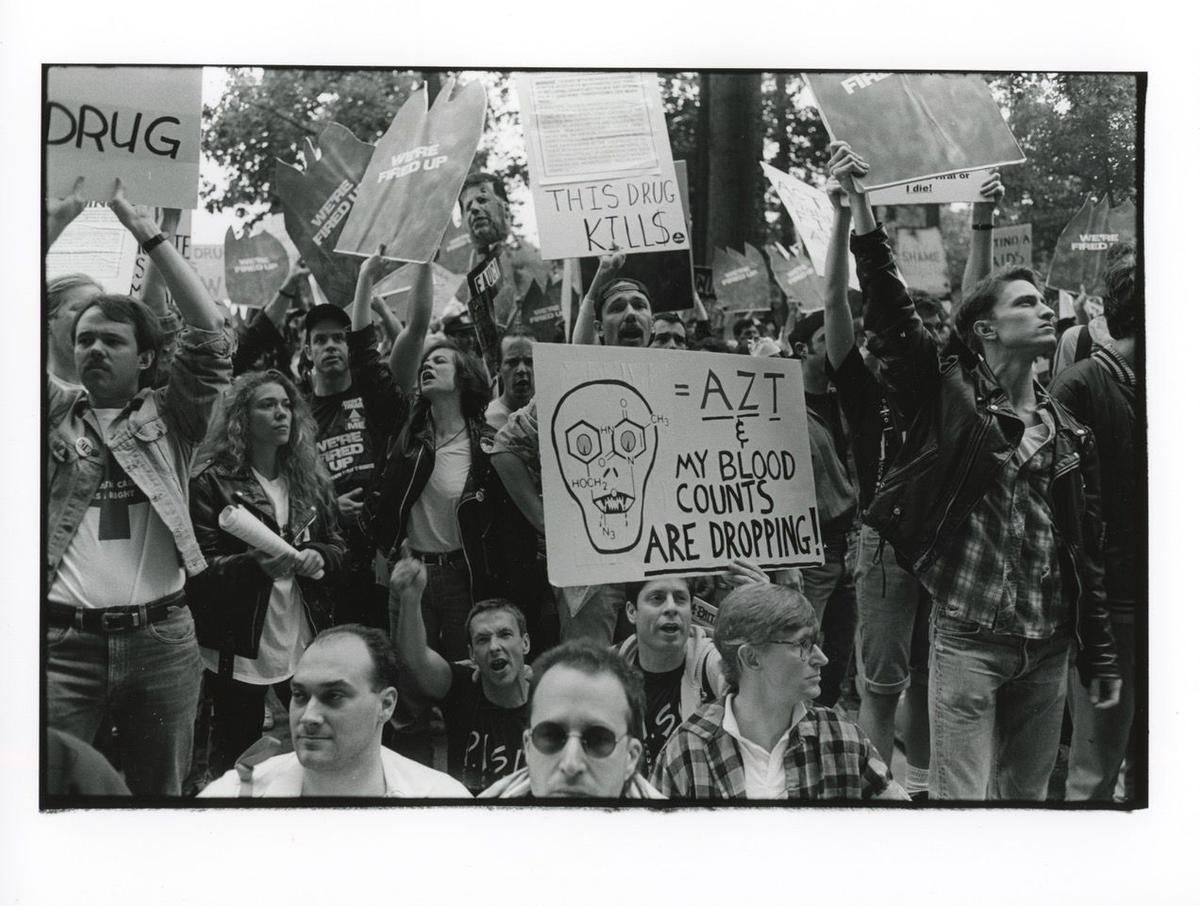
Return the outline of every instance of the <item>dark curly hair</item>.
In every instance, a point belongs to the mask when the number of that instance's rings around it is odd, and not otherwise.
[[[481,420],[491,399],[491,389],[486,371],[479,357],[461,347],[449,339],[432,343],[421,356],[421,365],[436,351],[442,349],[450,350],[454,354],[456,386],[460,394],[460,405],[463,416],[469,421]],[[413,438],[428,424],[430,413],[430,402],[418,391],[418,396],[401,431],[401,442],[404,449],[408,449]]]

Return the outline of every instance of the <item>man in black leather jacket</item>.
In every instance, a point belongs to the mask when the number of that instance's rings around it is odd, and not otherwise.
[[[1098,462],[1091,434],[1045,393],[1033,378],[1033,361],[1055,349],[1054,311],[1046,304],[1032,272],[1013,269],[988,276],[969,291],[956,314],[956,335],[942,356],[917,315],[896,268],[889,245],[854,177],[865,175],[870,166],[843,143],[834,144],[830,168],[850,196],[856,231],[851,243],[865,300],[864,322],[890,398],[909,428],[904,445],[864,518],[880,532],[928,589],[934,601],[930,662],[931,798],[1043,800],[1055,760],[1065,698],[1069,648],[1073,635],[1079,646],[1078,669],[1096,707],[1109,707],[1119,699],[1120,680],[1103,587]],[[991,229],[991,208],[976,206],[987,221],[973,224],[976,229]]]

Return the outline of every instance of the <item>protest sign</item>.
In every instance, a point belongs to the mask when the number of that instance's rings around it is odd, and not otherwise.
[[[537,340],[548,342],[554,341],[560,334],[562,303],[562,283],[548,283],[544,286],[537,280],[532,280],[521,304],[521,318],[523,325],[531,331]]]
[[[416,268],[403,266],[388,274],[374,285],[373,293],[381,297],[392,313],[402,322],[407,322],[411,305],[411,298]],[[435,262],[431,265],[433,285],[433,294],[431,320],[435,322],[441,319],[448,305],[455,300],[456,294],[465,283],[465,278],[461,275],[452,273]]]
[[[717,297],[726,311],[760,310],[770,306],[770,287],[766,261],[758,249],[750,245],[744,245],[744,252],[740,253],[733,249],[715,248],[713,262],[713,281]]]
[[[894,232],[895,256],[897,266],[905,282],[909,287],[922,290],[937,296],[947,295],[950,291],[947,263],[940,229],[936,227],[918,228],[897,228]]]
[[[82,273],[94,278],[108,293],[129,293],[135,266],[139,253],[138,243],[107,206],[90,202],[78,217],[70,223],[47,252],[45,260],[45,274],[48,281],[60,276],[73,273]]]
[[[471,261],[473,246],[467,223],[455,209],[440,245],[437,262],[451,272],[465,275],[471,268]],[[454,217],[458,217],[458,224],[454,222]]]
[[[482,84],[476,81],[460,85],[452,79],[447,82],[428,111],[426,86],[410,95],[375,148],[342,231],[335,245],[335,251],[366,257],[375,253],[381,245],[386,246],[386,259],[416,262],[430,261],[442,240],[481,137],[486,110],[486,98]]]
[[[799,361],[699,353],[680,356],[670,351],[538,344],[534,348],[540,418],[539,445],[545,508],[549,577],[558,586],[631,581],[658,575],[694,575],[724,571],[735,556],[751,559],[767,570],[823,563],[803,399],[802,365]]]
[[[1088,295],[1097,295],[1103,292],[1104,276],[1109,265],[1110,249],[1119,242],[1136,248],[1136,209],[1130,199],[1111,209],[1108,197],[1104,196],[1097,204],[1089,198],[1070,220],[1057,241],[1046,282],[1048,286],[1078,292],[1081,286]]]
[[[713,270],[711,266],[693,265],[694,288],[701,301],[706,307],[717,301],[713,279]]]
[[[767,248],[768,262],[777,283],[789,299],[797,302],[801,310],[808,311],[823,309],[824,304],[823,283],[817,276],[815,268],[802,248],[797,245],[786,254],[776,243]]]
[[[826,193],[762,161],[761,167],[779,196],[792,221],[798,241],[802,243],[818,276],[825,277],[825,264],[833,226],[834,212],[832,203]],[[852,266],[849,273],[849,286],[855,289],[859,288],[856,271]]]
[[[618,248],[627,253],[689,249],[686,213],[687,201],[674,170],[662,104],[655,73],[619,73],[542,72],[517,74],[517,89],[524,131],[536,220],[544,258],[595,257]]]
[[[236,237],[233,228],[228,227],[224,243],[225,283],[230,300],[234,304],[257,308],[265,307],[275,296],[287,277],[289,269],[288,255],[281,243],[272,234],[264,232],[240,238]]]
[[[502,280],[501,270],[498,257],[493,255],[481,262],[467,274],[467,283],[469,295],[468,309],[477,339],[491,374],[498,374],[501,358],[501,343],[495,320],[493,304],[496,291]]]
[[[191,262],[209,294],[214,300],[221,301],[228,298],[225,286],[225,272],[224,255],[225,249],[223,244],[195,244],[191,246],[192,254]]]
[[[991,174],[990,170],[982,169],[941,175],[929,179],[872,190],[869,197],[870,204],[878,206],[887,205],[938,204],[961,202],[982,202],[987,200],[980,194],[981,187]],[[841,201],[843,207],[849,207],[849,197],[843,194]]]
[[[1017,225],[996,227],[992,232],[993,252],[993,269],[1017,266],[1028,268],[1033,268],[1032,251],[1032,224],[1018,224]]]
[[[357,259],[336,254],[334,250],[356,196],[359,184],[371,159],[373,146],[359,140],[344,126],[332,122],[318,136],[316,147],[308,138],[302,148],[304,167],[300,169],[282,161],[277,161],[274,188],[282,206],[286,231],[325,295],[332,303],[345,307],[353,301],[359,264]]]
[[[80,194],[90,200],[111,201],[116,178],[123,181],[125,197],[133,203],[190,210],[196,207],[199,178],[202,69],[194,68],[51,66],[47,73],[47,102],[44,114],[46,150],[46,191],[50,197],[67,197],[79,175],[86,178]]]
[[[804,74],[831,139],[845,141],[870,164],[870,172],[858,180],[863,188],[874,190],[960,171],[983,169],[1024,162],[1025,158],[984,81],[979,75],[864,72],[860,73],[808,73]]]

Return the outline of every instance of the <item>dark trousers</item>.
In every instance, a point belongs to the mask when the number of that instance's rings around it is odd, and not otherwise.
[[[839,699],[843,682],[853,655],[857,616],[857,608],[853,569],[847,567],[846,561],[848,546],[846,533],[822,531],[826,564],[802,570],[804,593],[816,612],[824,639],[821,649],[828,660],[821,673],[821,692],[816,701],[819,705],[832,707]]]
[[[267,692],[273,687],[285,709],[290,703],[290,680],[278,683],[273,686],[249,684],[205,670],[204,681],[212,702],[211,753],[209,763],[210,776],[218,777],[233,767],[238,756],[262,737],[262,728]]]

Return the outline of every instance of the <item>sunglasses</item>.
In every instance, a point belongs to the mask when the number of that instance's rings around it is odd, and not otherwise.
[[[591,757],[603,759],[612,754],[619,740],[625,738],[628,734],[617,735],[610,729],[601,725],[591,725],[580,731],[569,731],[559,723],[545,721],[532,728],[530,737],[535,748],[544,755],[554,755],[562,750],[571,736],[577,737],[585,754]]]

